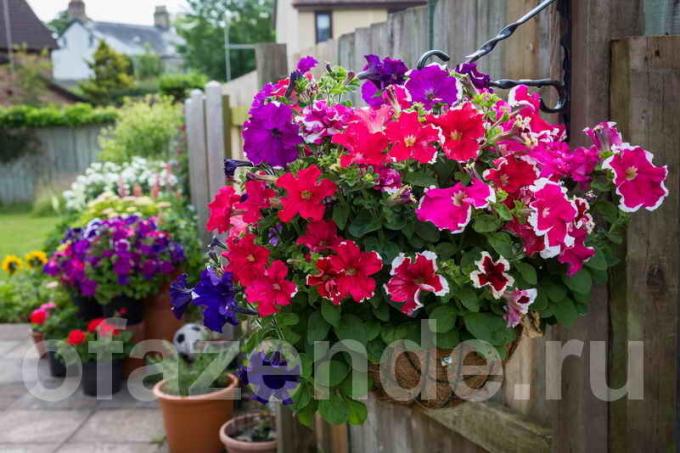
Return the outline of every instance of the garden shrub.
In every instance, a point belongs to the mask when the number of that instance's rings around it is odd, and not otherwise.
[[[207,78],[205,75],[195,72],[191,72],[186,74],[164,74],[159,80],[159,86],[160,92],[164,95],[171,96],[177,103],[188,97],[192,89],[202,89],[207,82]]]
[[[119,116],[115,108],[95,108],[88,104],[79,103],[62,107],[58,106],[36,107],[25,105],[19,105],[8,107],[0,107],[0,129],[36,128],[65,126],[70,127],[114,123]]]

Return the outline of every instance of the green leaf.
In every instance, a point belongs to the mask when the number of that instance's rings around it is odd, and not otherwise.
[[[299,411],[304,408],[310,403],[312,399],[312,395],[311,386],[308,384],[302,383],[304,384],[299,385],[292,397],[293,401],[293,408],[295,411]]]
[[[512,264],[518,271],[520,275],[528,284],[533,285],[537,285],[537,276],[536,271],[532,265],[525,262],[520,261]]]
[[[337,336],[342,340],[350,339],[355,340],[363,344],[366,344],[367,338],[366,330],[362,320],[357,316],[349,314],[350,315],[343,315],[338,327],[334,329]]]
[[[468,331],[476,338],[495,345],[502,343],[503,337],[499,338],[499,332],[501,333],[507,329],[504,322],[500,317],[487,313],[466,313],[464,316],[465,325]]]
[[[583,269],[573,276],[572,277],[564,276],[562,278],[566,286],[570,288],[572,291],[583,294],[590,294],[592,287],[592,279],[590,273],[587,269],[583,268]]]
[[[433,185],[437,185],[437,181],[434,176],[424,171],[414,171],[406,173],[405,179],[407,183],[413,186],[418,187],[428,187]]]
[[[331,394],[330,399],[318,401],[319,411],[322,417],[328,422],[332,424],[341,424],[347,422],[349,415],[349,411],[348,406],[343,398],[336,394]]]
[[[480,307],[478,297],[476,292],[472,287],[466,286],[456,292],[456,294],[459,298],[463,306],[467,309],[473,312],[478,312]]]
[[[496,231],[500,228],[501,222],[497,217],[492,215],[486,214],[481,214],[475,218],[473,225],[474,232],[483,233],[488,233]]]
[[[595,255],[588,260],[585,265],[590,268],[596,270],[603,271],[607,271],[608,267],[607,261],[604,254],[601,250],[598,250]]]
[[[308,320],[307,338],[310,343],[316,341],[320,341],[325,340],[327,336],[330,328],[330,324],[326,322],[323,318],[321,313],[315,310],[310,316]]]
[[[299,316],[294,313],[280,313],[275,316],[277,323],[281,326],[293,326],[299,324]]]
[[[508,258],[514,255],[512,248],[512,240],[509,234],[502,232],[497,232],[499,233],[494,233],[488,236],[488,242],[498,254],[504,257]]]
[[[436,227],[432,224],[428,222],[417,222],[416,224],[415,231],[418,236],[424,240],[431,243],[435,243],[439,241],[440,234]]]
[[[502,220],[508,221],[512,220],[513,216],[511,211],[510,210],[505,204],[501,203],[498,203],[494,205],[494,206],[497,213]]]
[[[344,396],[354,398],[361,398],[367,395],[371,386],[370,377],[364,372],[355,371],[353,373],[349,373],[340,386],[340,390]],[[357,380],[354,382],[354,377]]]
[[[350,214],[350,208],[348,204],[342,202],[336,204],[333,209],[332,216],[333,221],[334,221],[340,230],[343,230],[345,227]]]
[[[565,297],[563,300],[557,303],[551,304],[551,308],[554,316],[556,317],[558,322],[566,326],[571,326],[575,322],[578,317],[578,313],[574,304],[573,301]]]
[[[377,306],[373,306],[372,309],[374,316],[381,321],[385,322],[389,321],[390,316],[389,313],[389,307],[384,301],[380,300]]]
[[[429,319],[436,321],[436,323],[430,323],[430,328],[433,332],[442,333],[447,332],[453,329],[457,313],[455,308],[451,305],[443,305],[435,308],[429,315]]]
[[[305,426],[312,428],[315,420],[314,416],[317,410],[317,403],[314,399],[310,403],[301,410],[296,412],[296,415],[299,422]]]
[[[351,221],[349,228],[349,233],[358,238],[362,237],[371,232],[379,230],[381,227],[381,222],[380,218],[374,215],[369,211],[363,208],[356,217]]]
[[[612,223],[616,222],[619,215],[619,211],[617,207],[612,203],[604,200],[600,200],[595,203],[592,207],[592,211],[594,214],[602,216],[607,222]]]
[[[457,250],[457,246],[452,243],[448,242],[438,243],[435,248],[437,255],[440,259],[447,259],[451,257],[455,254]]]
[[[341,310],[339,306],[336,306],[331,303],[327,301],[323,301],[321,305],[321,314],[325,321],[334,327],[338,327],[340,322],[341,314]]]
[[[364,325],[366,332],[366,337],[368,341],[370,341],[376,338],[380,335],[381,329],[381,325],[378,321],[373,319],[370,319],[364,323]]]
[[[367,417],[367,409],[365,404],[359,401],[349,399],[345,401],[347,401],[348,409],[348,420],[349,424],[356,425],[362,425],[365,421]]]
[[[340,384],[347,376],[350,370],[349,366],[343,361],[335,359],[331,360],[326,360],[316,365],[315,380],[324,385],[327,381],[330,387],[334,387]]]
[[[439,333],[436,335],[437,347],[444,349],[452,349],[460,342],[459,334],[458,330],[453,329],[448,332],[444,333]]]
[[[562,300],[566,295],[566,290],[564,286],[556,283],[552,281],[548,281],[543,284],[542,288],[546,293],[549,299],[554,302],[558,302]]]

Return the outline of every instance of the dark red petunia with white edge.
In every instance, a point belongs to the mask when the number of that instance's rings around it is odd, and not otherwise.
[[[407,257],[402,253],[393,260],[390,273],[391,277],[384,287],[385,291],[392,301],[402,305],[401,311],[409,316],[421,306],[420,295],[422,291],[432,292],[438,296],[443,296],[449,292],[448,282],[443,276],[437,273],[437,255],[429,250],[421,253],[417,253],[414,258]]]
[[[475,288],[489,287],[495,299],[500,299],[508,288],[514,284],[514,278],[508,272],[510,269],[510,264],[504,257],[500,256],[498,260],[494,261],[491,255],[487,252],[482,252],[480,260],[474,262],[478,269],[469,274]]]

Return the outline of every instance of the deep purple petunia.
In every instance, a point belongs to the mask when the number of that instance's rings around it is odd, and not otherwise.
[[[489,75],[481,72],[477,69],[477,65],[474,63],[462,63],[456,67],[455,71],[460,74],[467,75],[473,84],[477,89],[485,89],[489,88],[491,79]]]
[[[238,325],[237,315],[237,308],[235,298],[235,291],[233,285],[233,277],[231,273],[226,272],[221,276],[217,275],[214,270],[209,268],[203,271],[200,276],[200,281],[194,289],[194,295],[193,304],[203,307],[203,315],[204,325],[210,329],[217,332],[221,332],[225,323],[229,323],[233,325]]]
[[[316,67],[318,61],[312,56],[305,56],[298,61],[296,69],[301,73],[305,73]]]
[[[285,405],[292,404],[291,392],[297,387],[300,378],[301,371],[299,363],[293,367],[289,368],[286,362],[279,353],[275,353],[269,356],[262,352],[257,351],[251,354],[249,358],[249,365],[242,374],[253,392],[253,398],[265,405],[275,398]]]
[[[398,59],[389,58],[381,59],[375,55],[365,55],[367,63],[363,69],[366,82],[362,86],[362,97],[367,104],[374,107],[378,107],[383,104],[382,95],[385,88],[394,84],[403,84],[405,79],[405,75],[408,69],[404,62]]]
[[[177,319],[181,318],[191,302],[193,298],[193,288],[188,287],[187,274],[181,274],[174,280],[170,286],[170,294],[171,310]]]
[[[272,102],[259,107],[252,112],[250,118],[244,125],[243,135],[245,155],[256,165],[266,163],[275,166],[282,167],[298,158],[298,145],[302,143],[302,139],[299,134],[299,128],[293,121],[292,110],[288,105]]]
[[[410,72],[408,81],[405,86],[410,93],[414,102],[419,102],[423,104],[426,109],[430,109],[436,104],[442,103],[452,105],[456,103],[460,98],[462,91],[459,87],[459,82],[456,78],[449,75],[449,72],[438,65],[434,64],[421,69],[417,69]]]

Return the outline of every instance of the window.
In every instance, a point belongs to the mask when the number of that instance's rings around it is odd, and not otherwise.
[[[330,11],[317,11],[315,14],[315,23],[316,43],[319,43],[328,40],[332,38],[332,16]]]

